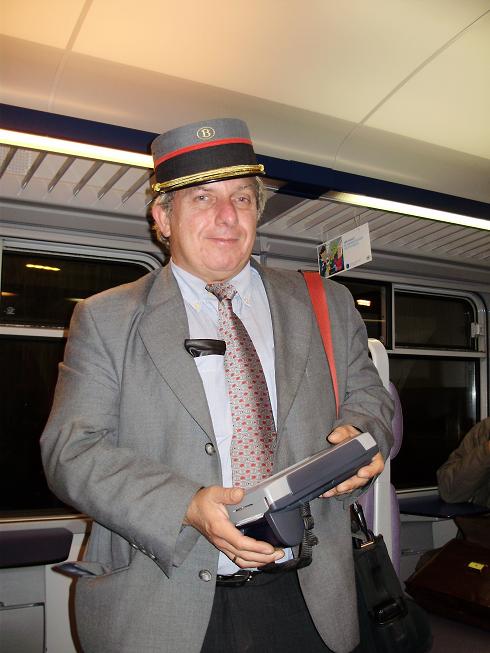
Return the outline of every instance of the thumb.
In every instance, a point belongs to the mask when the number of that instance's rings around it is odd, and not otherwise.
[[[222,488],[222,496],[220,500],[223,504],[230,505],[236,504],[240,502],[243,498],[244,494],[244,490],[240,488]]]
[[[343,441],[346,437],[345,433],[339,429],[335,429],[327,436],[327,440],[332,444],[337,444]]]

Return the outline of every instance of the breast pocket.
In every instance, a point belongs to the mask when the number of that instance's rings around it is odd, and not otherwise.
[[[204,389],[208,399],[208,403],[211,407],[210,399],[227,396],[227,387],[224,369],[224,357],[220,355],[208,355],[195,358],[196,366],[203,383]]]
[[[199,357],[195,359],[198,371],[201,377],[215,433],[218,444],[227,438],[231,436],[233,429],[230,405],[228,399],[228,387],[225,375],[224,366],[224,360],[223,356],[213,355]]]

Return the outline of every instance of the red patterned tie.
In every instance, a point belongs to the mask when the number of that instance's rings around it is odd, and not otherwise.
[[[218,326],[218,336],[226,342],[224,365],[230,401],[233,425],[233,435],[231,444],[232,478],[233,486],[242,487],[251,487],[272,474],[273,454],[276,438],[276,430],[266,381],[260,360],[247,330],[232,308],[232,299],[237,291],[230,283],[222,282],[208,285],[205,288],[219,299]]]

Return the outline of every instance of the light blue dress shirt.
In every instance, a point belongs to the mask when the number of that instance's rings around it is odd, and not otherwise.
[[[262,364],[269,392],[274,419],[277,425],[277,399],[275,377],[274,344],[272,322],[268,300],[261,278],[257,271],[248,264],[236,276],[228,281],[238,290],[232,301],[233,310],[243,322],[252,340]],[[222,355],[208,355],[194,358],[198,370],[202,380],[209,408],[219,452],[222,472],[222,483],[224,487],[232,487],[232,474],[230,448],[233,432],[232,419]],[[183,297],[189,325],[189,338],[194,339],[218,339],[218,299],[206,290],[204,281],[184,270],[171,261],[170,265]],[[225,554],[220,553],[218,574],[233,574],[239,569]],[[292,556],[289,552],[281,562]]]

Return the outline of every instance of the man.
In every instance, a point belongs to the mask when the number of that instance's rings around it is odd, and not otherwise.
[[[447,461],[438,469],[437,474],[439,489],[442,498],[449,502],[458,502],[471,501],[477,504],[490,507],[490,417],[480,421],[472,427],[464,437],[460,444],[450,455]]]
[[[50,419],[42,438],[42,450],[49,484],[62,499],[95,519],[83,566],[92,575],[79,578],[76,591],[76,617],[81,641],[86,653],[264,651],[352,651],[358,642],[356,599],[350,537],[349,495],[380,473],[391,443],[391,401],[368,357],[366,331],[347,291],[336,284],[326,282],[341,402],[338,419],[329,369],[302,275],[263,269],[250,261],[262,192],[257,178],[264,170],[257,164],[246,125],[241,120],[219,119],[179,127],[155,139],[153,146],[156,175],[155,191],[163,193],[152,210],[159,234],[170,243],[171,264],[131,284],[97,295],[76,306]],[[243,535],[229,520],[225,506],[240,502],[244,487],[309,455],[363,431],[370,431],[382,451],[356,475],[311,504],[318,540],[312,565],[272,575],[259,569],[298,554]],[[257,379],[267,390],[260,393],[260,420],[243,441],[239,435],[241,382],[229,380],[243,360],[233,352],[244,343]],[[226,340],[226,353],[192,357],[185,345],[195,340]]]

